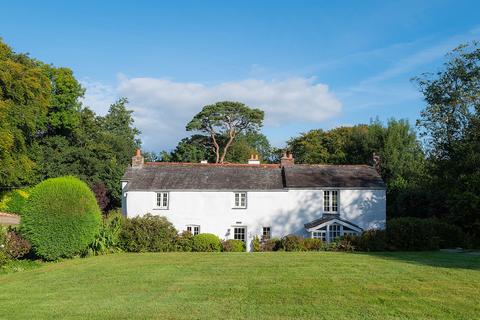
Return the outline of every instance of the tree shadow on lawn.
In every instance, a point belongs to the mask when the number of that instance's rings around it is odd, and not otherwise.
[[[387,260],[393,260],[402,261],[418,265],[423,265],[441,268],[466,269],[475,270],[480,270],[480,252],[455,252],[433,251],[422,251],[420,252],[359,252],[358,254],[371,256],[381,258]]]

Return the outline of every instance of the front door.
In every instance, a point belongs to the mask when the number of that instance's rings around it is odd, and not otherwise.
[[[240,240],[246,243],[246,228],[244,227],[234,227],[234,239],[236,240]]]

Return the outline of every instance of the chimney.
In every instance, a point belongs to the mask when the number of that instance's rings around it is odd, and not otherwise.
[[[260,161],[258,155],[251,154],[251,156],[249,160],[248,159],[248,164],[253,165],[259,165],[260,163]]]
[[[288,151],[285,151],[281,159],[281,163],[280,163],[282,167],[292,166],[294,165],[294,161],[293,154]]]
[[[141,154],[141,150],[139,149],[137,149],[134,157],[132,157],[132,164],[131,164],[133,168],[140,168],[143,166],[144,162],[144,158]]]

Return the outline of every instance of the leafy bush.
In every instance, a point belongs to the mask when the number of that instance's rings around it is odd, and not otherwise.
[[[195,235],[193,238],[193,243],[192,247],[193,251],[200,252],[220,252],[222,248],[222,244],[220,239],[216,235],[208,233],[203,233],[201,234]]]
[[[282,248],[286,251],[305,251],[306,249],[304,245],[304,240],[302,237],[295,235],[288,235],[282,238],[282,240],[281,245],[282,243]]]
[[[336,240],[329,243],[325,248],[325,250],[330,251],[336,251],[351,252],[355,251],[356,248],[348,238],[340,237],[342,238],[336,239]]]
[[[173,225],[164,217],[147,214],[147,215],[124,220],[123,227],[119,238],[120,247],[126,251],[133,252],[162,252],[175,251],[175,241],[177,236],[177,232]]]
[[[263,240],[261,243],[260,251],[264,252],[277,251],[282,249],[282,243],[281,239],[277,238],[270,238],[272,239]]]
[[[3,195],[0,201],[0,211],[21,215],[24,207],[29,196],[30,188],[22,189],[13,190],[8,192]]]
[[[186,252],[191,252],[193,249],[193,236],[191,232],[187,231],[183,231],[182,233],[178,235],[175,241],[176,245],[176,249],[177,251]]]
[[[258,236],[255,236],[252,241],[251,247],[252,245],[252,251],[255,252],[260,252],[261,250],[261,242]]]
[[[37,255],[47,260],[55,260],[62,257],[71,257],[85,250],[92,242],[98,233],[101,220],[101,214],[95,198],[92,192],[86,184],[77,178],[69,176],[45,180],[33,188],[23,211],[20,228],[22,235],[31,243],[34,250]]]
[[[11,260],[6,253],[2,250],[0,250],[0,267],[1,267],[5,265]]]
[[[223,250],[225,252],[244,252],[245,250],[245,245],[243,241],[239,240],[230,239],[222,242]]]
[[[12,259],[17,259],[21,258],[30,252],[31,248],[31,245],[29,241],[25,239],[19,234],[12,230],[7,232],[5,239],[4,247],[4,251],[7,256]]]
[[[426,219],[407,217],[402,217],[389,220],[387,223],[387,234],[388,242],[392,249],[397,250],[433,250],[441,248],[463,246],[465,237],[460,228],[454,226],[436,219]]]
[[[307,238],[303,239],[303,245],[307,251],[317,251],[322,250],[323,246],[323,243],[321,239],[310,238]]]
[[[387,242],[387,235],[385,230],[377,230],[373,229],[371,230],[367,230],[363,232],[360,236],[349,236],[350,240],[356,248],[360,251],[384,251],[390,248]]]
[[[119,246],[119,242],[120,234],[122,230],[123,217],[120,212],[116,211],[110,211],[107,215],[103,217],[99,232],[92,244],[90,246],[91,252],[96,255],[103,254],[120,250]]]

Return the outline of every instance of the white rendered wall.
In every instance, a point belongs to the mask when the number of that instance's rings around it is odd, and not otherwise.
[[[272,237],[281,237],[292,233],[307,236],[304,224],[321,217],[323,212],[323,190],[290,190],[272,191],[247,191],[247,209],[233,209],[234,191],[169,191],[169,209],[156,209],[156,192],[132,191],[124,192],[123,206],[122,211],[127,217],[141,216],[148,213],[167,217],[179,231],[185,230],[187,225],[200,225],[200,233],[212,233],[217,235],[222,239],[228,239],[233,238],[233,228],[239,225],[247,228],[247,248],[250,248],[250,243],[255,235],[261,235],[263,227],[271,227]],[[339,196],[339,209],[340,217],[358,225],[365,230],[372,228],[384,228],[386,216],[385,190],[362,190],[340,189]]]

